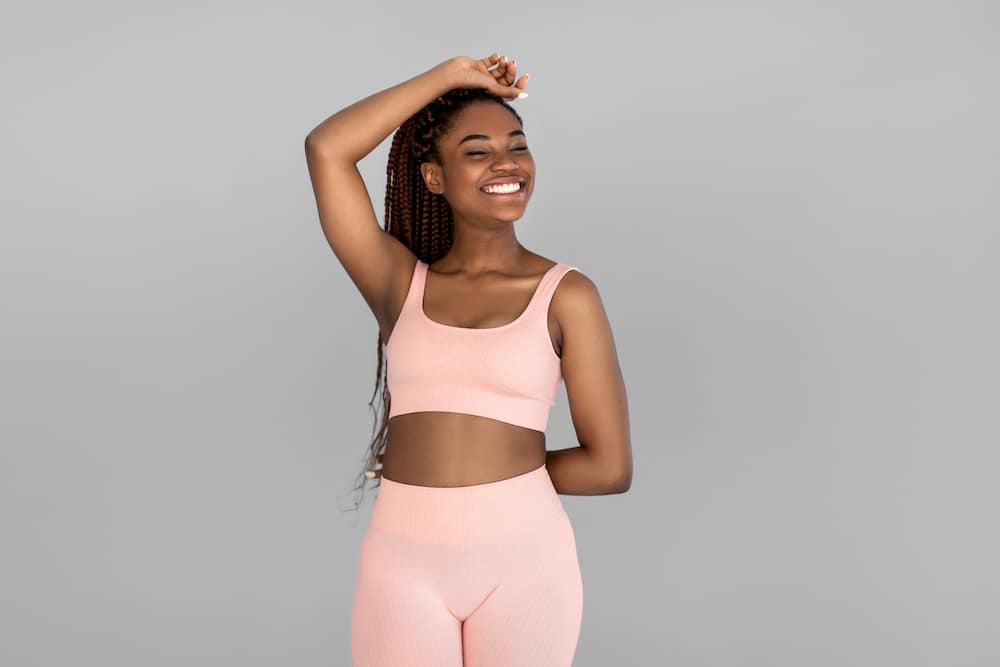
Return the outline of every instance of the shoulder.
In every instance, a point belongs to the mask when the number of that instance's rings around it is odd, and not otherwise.
[[[552,296],[549,317],[550,330],[556,339],[565,379],[572,373],[568,368],[591,365],[614,349],[611,327],[598,287],[593,279],[574,266],[574,270],[566,271]],[[579,377],[579,373],[573,373],[573,377]]]
[[[549,286],[547,291],[551,294],[550,312],[558,317],[559,310],[571,309],[592,308],[601,303],[599,291],[594,281],[572,262],[559,260],[536,254],[535,259],[539,264],[534,274],[541,276],[558,268],[555,272],[555,278]]]
[[[576,320],[580,321],[591,320],[596,316],[603,315],[603,303],[598,287],[593,279],[573,264],[565,264],[573,269],[566,270],[560,279],[553,294],[551,310],[561,324],[566,324]]]

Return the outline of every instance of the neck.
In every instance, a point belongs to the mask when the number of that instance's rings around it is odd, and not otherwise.
[[[494,223],[490,229],[456,219],[454,227],[455,231],[452,245],[446,255],[439,260],[445,270],[474,274],[496,270],[518,264],[527,252],[517,239],[514,232],[513,223],[507,222]]]

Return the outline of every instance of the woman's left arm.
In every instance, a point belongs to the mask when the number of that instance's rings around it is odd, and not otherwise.
[[[547,452],[546,466],[558,493],[574,495],[595,495],[626,492],[630,487],[632,476],[632,459],[627,395],[610,324],[597,287],[587,276],[577,270],[568,272],[562,279],[553,297],[551,308],[561,328],[561,364],[571,415],[579,446]]]

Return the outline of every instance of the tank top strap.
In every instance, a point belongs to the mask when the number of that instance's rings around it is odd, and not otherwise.
[[[427,269],[427,265],[418,258],[414,267],[408,291],[404,301],[402,312],[411,311],[422,306],[422,300],[426,278]]]
[[[550,267],[537,286],[527,309],[532,312],[541,311],[547,313],[549,304],[559,283],[564,275],[570,271],[579,269],[577,267],[559,262]],[[403,311],[417,311],[416,315],[422,315],[422,306],[429,264],[417,259],[411,279],[410,287],[403,305]]]
[[[564,263],[559,262],[551,267],[541,280],[537,288],[531,304],[530,308],[537,312],[547,313],[550,302],[561,280],[565,274],[573,270],[578,270],[578,268]]]

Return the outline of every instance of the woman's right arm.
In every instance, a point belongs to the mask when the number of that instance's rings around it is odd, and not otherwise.
[[[406,120],[437,97],[454,88],[467,87],[483,88],[506,99],[513,99],[522,94],[529,75],[515,79],[517,63],[495,53],[478,60],[463,56],[453,57],[410,79],[367,97],[335,113],[311,131],[305,139],[307,162],[323,231],[332,249],[374,313],[384,334],[394,324],[388,321],[393,292],[401,292],[410,279],[416,256],[402,243],[379,225],[369,194],[356,165]]]
[[[382,326],[386,325],[386,312],[395,286],[403,280],[402,274],[411,269],[415,261],[413,252],[379,225],[367,188],[356,165],[408,118],[435,98],[456,86],[455,64],[448,60],[410,79],[369,96],[333,114],[310,132],[304,141],[307,163],[323,232],[330,246]]]

